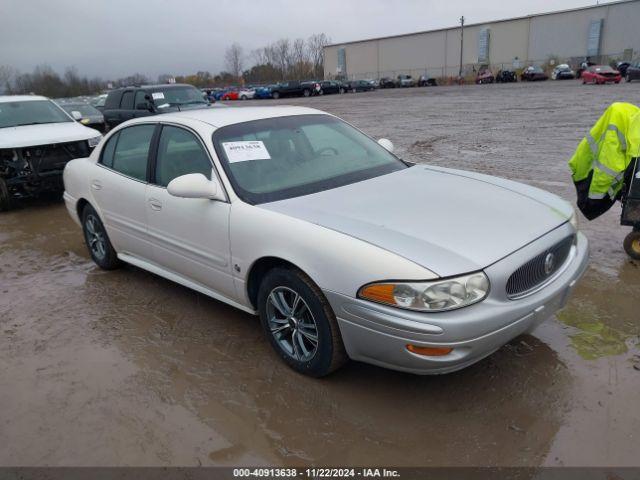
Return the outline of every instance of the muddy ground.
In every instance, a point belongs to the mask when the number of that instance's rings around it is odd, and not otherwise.
[[[474,465],[640,465],[640,265],[629,260],[621,247],[628,228],[619,227],[619,207],[592,223],[581,217],[581,227],[591,241],[592,264],[566,309],[530,335],[517,339],[484,361],[461,372],[439,377],[416,377],[353,362],[327,379],[313,380],[294,373],[279,361],[262,338],[256,318],[134,267],[104,273],[91,263],[78,228],[68,217],[62,203],[38,201],[0,215],[0,465]],[[427,88],[278,101],[282,104],[305,104],[337,114],[376,137],[389,137],[406,159],[493,174],[535,185],[574,201],[574,193],[566,163],[580,138],[608,104],[619,100],[640,103],[640,83],[598,87],[571,82]]]

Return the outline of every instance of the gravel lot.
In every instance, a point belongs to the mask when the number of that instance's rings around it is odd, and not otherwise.
[[[279,361],[262,338],[256,318],[131,266],[114,272],[99,271],[89,259],[79,228],[69,219],[61,202],[33,201],[0,218],[0,465],[367,465],[630,466],[639,464],[640,410],[640,265],[628,259],[621,246],[628,229],[619,226],[619,207],[591,223],[581,217],[581,226],[591,241],[592,264],[566,309],[530,335],[519,338],[482,362],[461,372],[439,377],[416,377],[353,362],[327,379],[315,380],[296,375]],[[338,115],[375,137],[390,137],[404,159],[499,175],[547,189],[573,202],[574,192],[566,163],[577,144],[607,105],[616,100],[640,104],[640,83],[589,87],[570,82],[426,88],[259,102],[234,102],[234,108],[247,104],[306,104]]]

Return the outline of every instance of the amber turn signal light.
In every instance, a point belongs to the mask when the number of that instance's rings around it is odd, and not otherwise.
[[[363,288],[360,292],[360,297],[377,302],[389,304],[393,305],[397,304],[394,298],[394,284],[373,284]]]
[[[453,351],[453,348],[445,347],[429,347],[417,346],[410,344],[406,344],[406,349],[415,354],[425,356],[443,356],[447,355]]]

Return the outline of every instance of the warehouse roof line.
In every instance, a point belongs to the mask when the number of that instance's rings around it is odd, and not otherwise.
[[[528,19],[536,17],[580,11],[620,4],[629,3],[640,2],[640,0],[618,0],[605,3],[574,8],[526,15],[504,19],[486,21],[469,24],[465,24],[465,28],[512,21]],[[326,45],[325,48],[381,40],[404,37],[422,34],[438,32],[449,30],[459,29],[459,26],[446,27],[414,32],[377,37],[367,38],[359,40],[354,40],[342,42],[338,42]]]

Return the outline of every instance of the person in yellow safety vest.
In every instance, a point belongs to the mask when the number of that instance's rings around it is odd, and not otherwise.
[[[591,220],[606,212],[620,197],[625,179],[625,173],[631,164],[631,160],[640,156],[640,108],[630,103],[612,103],[580,143],[569,163],[578,198],[577,205],[584,215]]]

